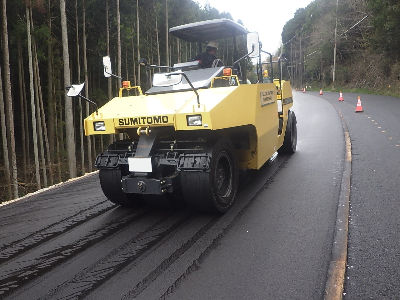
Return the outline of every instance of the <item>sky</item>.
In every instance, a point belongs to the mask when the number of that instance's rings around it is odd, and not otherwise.
[[[313,0],[281,0],[277,1],[267,0],[247,0],[243,1],[235,0],[194,0],[204,7],[207,3],[221,12],[229,12],[235,21],[242,20],[246,28],[250,31],[254,31],[258,32],[264,50],[274,53],[281,46],[281,35],[283,27],[294,15],[297,9],[306,7]]]

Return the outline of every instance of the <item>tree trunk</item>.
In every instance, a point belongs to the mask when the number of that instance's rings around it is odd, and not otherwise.
[[[35,43],[33,39],[32,45],[33,53],[33,69],[34,81],[35,91],[36,97],[35,95],[37,114],[37,127],[38,131],[37,131],[39,139],[40,153],[41,162],[42,166],[43,180],[44,187],[48,187],[47,177],[46,164],[44,151],[43,132],[44,128],[42,128],[42,119],[40,109],[40,95],[38,79],[38,72],[37,68],[36,61],[37,56]],[[32,16],[32,11],[30,11],[30,15]]]
[[[56,150],[57,162],[57,166],[58,182],[60,182],[62,181],[61,168],[61,159],[60,150],[59,133],[58,135],[57,133],[55,143],[56,141]],[[62,128],[59,124],[57,112],[56,101],[54,103],[55,118],[55,126],[59,131],[62,137]],[[63,110],[61,108],[60,110],[60,115],[62,115],[61,111]]]
[[[72,178],[76,177],[76,158],[75,149],[74,128],[72,102],[65,92],[65,116],[66,136],[68,159],[69,177]],[[69,56],[68,43],[67,22],[65,8],[65,0],[60,0],[61,25],[62,37],[63,58],[64,66],[64,86],[70,86],[71,83],[70,78],[70,73]]]
[[[32,131],[34,150],[35,171],[36,179],[36,184],[38,189],[42,188],[41,187],[41,182],[39,166],[38,148],[37,133],[36,123],[37,125],[36,116],[35,96],[34,85],[33,60],[32,57],[32,48],[31,25],[31,20],[30,11],[27,3],[26,8],[27,31],[28,49],[29,72],[30,82],[31,106],[32,127]]]
[[[21,125],[21,142],[23,153],[23,174],[24,182],[26,182],[27,166],[27,150],[26,146],[27,146],[25,141],[26,139],[25,124],[25,113],[24,106],[25,108],[24,102],[26,98],[26,97],[23,84],[23,74],[22,51],[21,40],[19,36],[18,38],[17,44],[18,58],[18,77],[19,93],[20,103]]]
[[[129,80],[129,76],[128,61],[128,47],[126,47],[125,50],[125,76],[126,80]]]
[[[50,185],[53,185],[54,181],[54,179],[51,164],[52,160],[52,156],[50,150],[48,137],[47,130],[47,126],[45,116],[43,101],[43,97],[42,93],[41,82],[40,76],[39,67],[37,56],[36,45],[35,47],[35,63],[36,67],[37,79],[39,95],[39,106],[38,108],[40,112],[41,118],[41,123],[44,140],[45,145],[47,154],[47,164],[49,169],[49,173]]]
[[[168,0],[165,0],[165,13],[166,31],[166,64],[168,67],[170,63],[169,52],[169,37],[168,14]]]
[[[80,138],[81,170],[82,174],[85,174],[85,155],[84,142],[83,131],[84,133],[83,126],[83,118],[82,99],[79,99],[79,126]],[[80,64],[79,33],[78,8],[78,0],[75,0],[75,12],[76,40],[76,47],[77,69],[77,82],[80,83],[81,72],[80,68]]]
[[[134,35],[132,35],[131,43],[132,51],[133,70],[133,76],[134,84],[136,87],[137,83],[136,68],[136,66],[135,52],[134,43]],[[132,24],[132,32],[134,32],[134,29]]]
[[[122,75],[122,63],[121,44],[121,39],[120,20],[120,1],[118,0],[116,0],[117,8],[116,6],[117,20],[117,70],[118,74],[117,74],[121,79]],[[122,140],[123,140],[124,136],[123,133],[120,133],[119,135],[119,139]],[[118,88],[121,88],[121,80],[118,80]]]
[[[117,75],[120,77],[122,77],[122,67],[121,42],[120,23],[120,1],[118,0],[116,0],[116,4],[117,22]],[[119,80],[119,87],[121,87],[121,84]]]
[[[137,27],[136,25],[137,35],[137,59],[140,60],[140,33],[139,11],[139,0],[137,0],[136,3],[136,21]],[[137,85],[141,85],[141,76],[140,71],[141,73],[141,67],[139,63],[138,62],[137,79]]]
[[[157,51],[157,63],[160,67],[161,64],[160,59],[160,49],[159,38],[158,21],[157,12],[154,14],[156,15],[155,18],[156,37]]]
[[[2,139],[3,152],[3,156],[5,171],[6,182],[8,191],[8,193],[7,197],[11,197],[11,184],[10,179],[11,177],[9,160],[8,153],[9,153],[7,137],[7,132],[5,116],[5,110],[3,94],[3,88],[2,79],[1,64],[0,66],[0,119],[1,123]]]
[[[107,55],[110,56],[110,41],[109,22],[109,2],[108,0],[104,0],[106,1],[106,37],[107,51]],[[108,99],[111,100],[112,96],[112,85],[111,78],[110,76],[107,80],[108,88]]]
[[[89,98],[89,90],[88,71],[87,60],[87,56],[86,39],[87,41],[86,32],[86,9],[85,0],[83,0],[82,5],[83,5],[82,10],[83,40],[83,60],[84,64],[85,86],[85,96]],[[91,136],[87,136],[88,158],[88,171],[91,172],[92,170],[92,166],[93,162],[92,157],[92,141],[90,137]],[[90,103],[86,102],[86,115],[89,116],[90,112],[89,108],[89,104]]]
[[[109,29],[110,31],[109,18],[109,0],[105,0],[106,4],[106,37],[107,55],[110,56],[110,34]],[[107,79],[108,95],[108,99],[111,100],[112,98],[112,78],[110,77],[108,78]],[[114,139],[114,135],[109,135],[110,143],[110,144],[113,143]]]
[[[13,106],[13,102],[11,90],[11,83],[9,55],[8,36],[7,21],[6,4],[6,0],[2,0],[2,21],[3,29],[2,33],[3,41],[3,54],[4,76],[5,91],[6,109],[7,113],[6,115],[8,126],[10,147],[11,161],[11,172],[13,197],[18,199],[18,189],[17,166],[16,158],[15,139],[14,127]]]
[[[47,103],[48,103],[47,107],[48,123],[49,124],[48,129],[49,141],[50,151],[54,153],[55,145],[55,127],[56,129],[55,122],[54,100],[53,87],[53,56],[52,33],[52,26],[51,3],[52,0],[48,0],[48,24],[49,30],[48,45],[47,56],[48,54],[47,65],[47,75],[48,79],[47,84],[47,99]]]
[[[25,148],[27,151],[27,172],[30,173],[31,159],[31,154],[30,147],[31,143],[30,142],[29,123],[28,106],[28,102],[26,90],[25,72],[24,65],[24,61],[22,58],[22,64],[21,68],[22,74],[22,84],[23,88],[24,104],[24,111],[25,123],[24,121],[25,130],[24,128],[25,134],[25,138],[24,142],[25,144]]]

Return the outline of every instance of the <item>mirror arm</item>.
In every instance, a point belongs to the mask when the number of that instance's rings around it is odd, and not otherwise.
[[[253,48],[252,52],[249,53],[243,56],[237,60],[232,64],[233,67],[242,60],[248,57],[254,52],[254,48]]]
[[[261,52],[269,55],[270,57],[271,73],[271,77],[273,82],[274,76],[273,69],[273,65],[272,56],[273,58],[272,54],[266,51],[261,49]]]
[[[98,115],[98,108],[97,104],[93,101],[80,94],[76,95],[80,98],[81,98],[86,101],[90,103],[95,106],[96,110],[96,115]]]
[[[186,74],[183,72],[177,72],[173,73],[169,73],[168,75],[182,75],[186,80],[195,94],[196,94],[197,98],[198,108],[200,108],[200,102],[199,95],[197,90],[193,85]]]
[[[119,79],[122,80],[122,77],[119,76],[108,72],[105,70],[103,71],[111,76]]]

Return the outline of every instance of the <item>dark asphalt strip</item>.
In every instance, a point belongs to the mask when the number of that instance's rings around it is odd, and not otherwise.
[[[131,290],[127,294],[122,297],[122,299],[127,299],[136,298],[144,290],[162,273],[168,268],[184,253],[198,241],[217,221],[219,217],[214,217],[199,230],[195,234],[192,238],[191,238],[179,248],[171,255],[167,258],[161,262],[161,264],[149,274]]]
[[[0,265],[17,256],[49,240],[67,232],[68,231],[93,218],[100,215],[105,212],[114,207],[114,205],[107,200],[94,205],[75,214],[50,225],[23,238],[5,245],[0,248]]]
[[[106,223],[101,228],[85,232],[85,235],[77,240],[69,240],[57,243],[52,247],[44,247],[32,258],[23,256],[15,258],[4,265],[0,266],[0,296],[4,297],[37,277],[42,275],[63,262],[74,256],[110,235],[125,227],[129,223],[133,222],[145,216],[148,212],[144,211],[139,211],[127,216],[123,216],[117,215]]]
[[[191,214],[183,213],[166,216],[156,223],[128,241],[119,248],[115,249],[104,258],[97,262],[93,265],[77,274],[70,280],[59,286],[42,299],[64,298],[68,299],[73,298],[82,298],[89,294],[94,289],[102,284],[108,279],[118,272],[127,265],[133,262],[141,255],[152,247],[165,237],[182,225],[191,217]],[[145,278],[142,285],[145,289]]]
[[[347,257],[348,234],[349,212],[350,193],[351,185],[351,164],[352,160],[351,143],[349,132],[347,125],[339,109],[338,113],[340,117],[345,137],[345,145],[346,149],[345,154],[345,161],[341,184],[337,211],[334,240],[332,246],[332,257],[329,266],[326,285],[325,288],[325,299],[329,300],[342,299],[343,295],[344,282],[345,276]]]

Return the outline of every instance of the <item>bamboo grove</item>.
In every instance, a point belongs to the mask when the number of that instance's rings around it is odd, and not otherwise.
[[[84,95],[96,100],[100,105],[117,94],[120,82],[103,78],[102,56],[110,55],[117,75],[146,89],[149,85],[149,77],[137,62],[142,56],[152,63],[160,65],[189,60],[197,54],[195,44],[181,42],[168,36],[168,27],[208,19],[230,17],[208,6],[203,8],[191,0],[9,0],[1,0],[0,115],[1,138],[0,159],[0,202],[21,196],[25,194],[92,171],[95,158],[116,136],[102,138],[84,136],[82,120],[92,111],[88,103],[66,97],[65,88],[72,83],[85,83]],[[220,45],[219,54],[226,61],[233,60],[228,40],[224,45]]]

